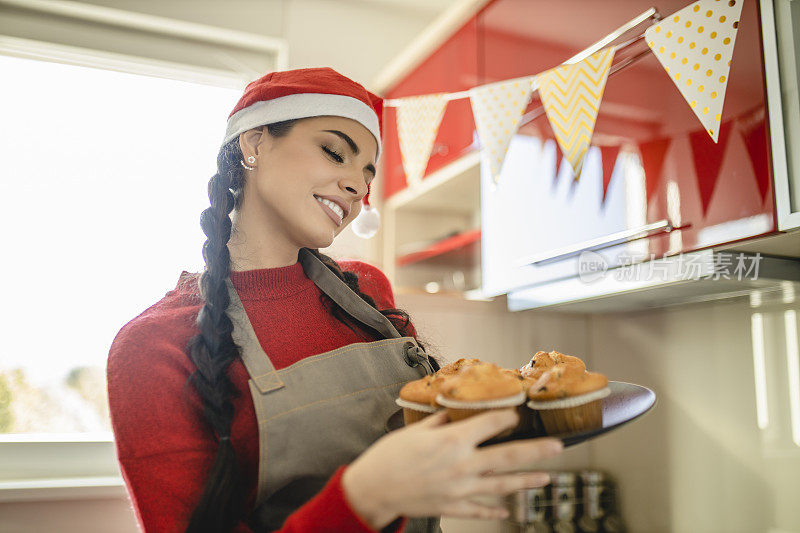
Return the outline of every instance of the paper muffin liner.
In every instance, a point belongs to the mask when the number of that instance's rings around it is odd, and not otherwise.
[[[610,394],[610,389],[606,387],[597,391],[569,398],[544,402],[529,401],[526,405],[537,412],[542,422],[546,434],[554,435],[579,431],[585,431],[602,427],[602,399]]]
[[[410,401],[398,398],[394,401],[398,406],[423,412],[430,414],[435,412],[439,410],[440,408],[426,404],[415,402]]]
[[[403,414],[404,424],[406,426],[419,421],[441,409],[432,405],[408,401],[398,398],[395,401],[397,405],[403,408]]]
[[[469,402],[450,399],[441,394],[437,394],[436,402],[445,407],[455,409],[490,409],[510,407],[515,407],[524,403],[527,394],[524,391],[509,397],[490,400],[475,401]]]
[[[608,386],[602,389],[581,395],[556,400],[540,401],[530,400],[526,403],[531,409],[540,410],[545,410],[560,409],[574,407],[597,400],[604,398],[609,395],[611,391]]]
[[[436,398],[437,403],[446,407],[449,420],[453,422],[474,416],[481,413],[489,410],[514,407],[520,412],[520,407],[524,407],[526,395],[527,394],[523,391],[510,397],[488,400],[467,402],[449,399],[440,394]],[[510,435],[519,430],[523,425],[527,423],[527,419],[520,414],[520,421],[517,426],[504,431],[494,437],[505,437]]]

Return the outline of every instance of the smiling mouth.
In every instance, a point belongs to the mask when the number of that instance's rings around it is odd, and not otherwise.
[[[322,209],[338,226],[342,226],[341,225],[343,221],[343,217],[339,216],[334,210],[323,202],[318,197],[314,196],[315,200]]]

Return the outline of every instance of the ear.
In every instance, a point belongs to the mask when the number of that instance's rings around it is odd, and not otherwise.
[[[240,148],[245,159],[249,156],[257,156],[262,152],[269,148],[266,144],[270,143],[273,137],[266,131],[266,127],[263,126],[258,128],[245,131],[239,135],[239,140]]]

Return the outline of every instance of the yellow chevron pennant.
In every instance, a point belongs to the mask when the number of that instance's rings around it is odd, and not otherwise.
[[[477,131],[482,147],[482,155],[488,163],[494,182],[497,183],[511,139],[516,134],[521,116],[528,105],[532,94],[534,77],[528,76],[472,88],[469,92],[472,109]]]
[[[423,177],[442,118],[447,101],[445,93],[439,93],[405,98],[401,99],[397,111],[397,127],[402,161],[408,184],[418,184]]]
[[[600,103],[614,54],[614,48],[611,47],[600,51],[575,64],[565,64],[540,74],[536,78],[540,97],[561,150],[572,166],[575,179],[580,177],[583,161],[590,144]]]

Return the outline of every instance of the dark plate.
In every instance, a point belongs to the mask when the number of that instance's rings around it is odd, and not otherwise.
[[[653,407],[656,401],[656,396],[653,391],[643,386],[622,382],[610,381],[609,386],[611,392],[608,396],[602,399],[603,427],[581,432],[553,435],[552,436],[561,439],[565,447],[580,443],[618,428],[631,421],[643,415]],[[519,433],[508,437],[492,439],[481,445],[486,445],[515,440],[546,436],[541,432],[532,431],[525,433]],[[403,426],[402,409],[392,415],[387,422],[386,427],[388,431],[398,429]]]

